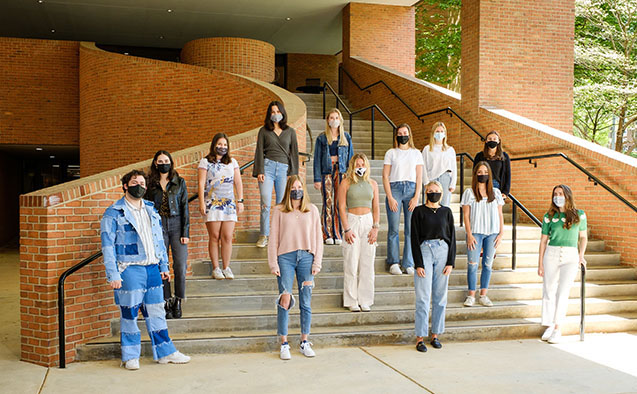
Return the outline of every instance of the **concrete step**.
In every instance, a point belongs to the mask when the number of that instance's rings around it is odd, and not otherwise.
[[[253,352],[278,352],[278,339],[272,329],[203,333],[176,333],[171,337],[179,350],[187,354]],[[345,329],[341,327],[320,327],[313,330],[311,338],[319,354],[322,347],[335,346],[365,346],[387,344],[414,343],[413,323],[401,324],[362,325],[350,326]],[[537,319],[517,318],[463,321],[449,321],[443,338],[444,342],[457,341],[511,339],[538,337],[544,332]],[[620,332],[637,330],[637,312],[587,316],[586,332]],[[77,360],[84,361],[111,359],[119,357],[120,351],[119,337],[112,336],[96,340],[77,348]],[[561,326],[562,334],[567,335],[577,334],[579,328],[579,316],[569,316]],[[151,356],[152,352],[149,340],[144,336],[142,342],[142,354],[146,357]],[[293,329],[289,332],[292,337],[291,343],[297,339],[298,329]]]

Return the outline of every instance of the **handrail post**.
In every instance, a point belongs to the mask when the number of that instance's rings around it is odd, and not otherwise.
[[[584,341],[585,337],[585,303],[586,295],[585,297],[586,274],[586,267],[583,265],[581,265],[581,272],[580,295],[580,303],[581,301],[580,310],[580,341]]]
[[[64,309],[65,311],[64,292],[64,283],[65,277],[63,274],[58,281],[58,328],[59,342],[58,346],[59,350],[59,368],[65,368],[66,364],[65,355],[65,327],[64,320],[65,316]]]
[[[375,131],[374,126],[375,122],[374,119],[375,111],[375,107],[371,107],[371,157],[373,161],[374,159],[375,151],[374,147],[375,143]]]
[[[460,195],[461,199],[464,192],[464,155],[460,155]],[[460,215],[459,213],[460,221],[459,226],[463,228],[463,218],[462,207],[461,205]]]
[[[517,237],[517,206],[516,204],[512,202],[512,270],[516,270],[516,257],[517,243],[516,245]]]
[[[325,118],[326,112],[326,87],[324,83],[323,88],[323,102],[322,100],[323,108],[323,118]]]
[[[350,137],[354,138],[353,137],[353,123],[352,114],[350,113],[348,113],[349,117],[349,129]]]

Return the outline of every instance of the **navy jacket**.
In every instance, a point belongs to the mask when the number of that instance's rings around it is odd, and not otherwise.
[[[331,157],[329,151],[329,147],[325,133],[321,133],[316,140],[314,152],[314,164],[313,168],[314,174],[314,182],[321,182],[323,175],[328,175],[332,173]],[[353,146],[351,137],[349,133],[345,132],[344,134],[348,142],[348,146],[338,146],[338,155],[339,173],[343,174],[347,171],[349,162],[353,155]]]

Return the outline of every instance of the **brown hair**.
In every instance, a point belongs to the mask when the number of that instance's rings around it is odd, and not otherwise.
[[[269,103],[266,114],[264,122],[264,126],[267,130],[272,131],[274,130],[274,122],[270,119],[272,111],[271,110],[273,106],[277,106],[280,112],[283,117],[281,121],[278,123],[280,128],[283,130],[287,128],[287,114],[283,105],[280,101],[276,101],[276,100]]]
[[[215,149],[218,142],[222,138],[226,140],[228,150],[226,154],[222,156],[220,162],[224,164],[228,164],[231,162],[230,149],[230,145],[228,137],[225,133],[217,133],[213,138],[211,143],[209,152],[206,158],[211,164],[217,161],[216,157],[217,157],[216,149]]]
[[[178,174],[174,167],[174,162],[172,157],[168,151],[162,150],[158,150],[155,154],[151,164],[149,173],[148,178],[149,187],[160,187],[160,182],[161,176],[158,169],[156,162],[159,156],[163,154],[169,158],[170,162],[170,168],[168,174],[168,180],[172,180]]]
[[[554,193],[557,188],[561,188],[564,194],[565,199],[564,212],[566,217],[563,226],[564,229],[570,229],[573,224],[579,222],[580,218],[576,208],[575,208],[573,195],[572,190],[568,186],[563,184],[559,184],[553,188],[551,196],[551,205],[547,213],[549,218],[553,218],[557,214],[559,217],[560,210],[553,201]]]
[[[500,134],[495,130],[491,130],[493,131],[488,132],[486,136],[485,137],[485,142],[483,152],[485,159],[492,160],[503,160],[504,157],[502,147],[502,140]],[[494,156],[490,156],[488,147],[486,144],[486,138],[490,135],[491,135],[494,134],[498,137],[499,143],[497,147],[496,148],[496,152]]]
[[[141,176],[144,177],[146,183],[146,177],[147,179],[145,172],[142,170],[133,169],[135,170],[132,170],[126,174],[121,178],[122,186],[123,191],[126,192],[126,190],[123,186],[128,186],[128,184],[133,177]]]
[[[291,212],[295,209],[292,206],[290,194],[292,186],[297,180],[301,183],[303,191],[303,198],[301,199],[300,212],[307,212],[311,209],[309,207],[311,203],[305,183],[302,178],[298,175],[291,175],[288,179],[286,185],[285,191],[281,203],[279,204],[281,207],[281,211],[285,213]]]
[[[409,139],[408,144],[411,148],[415,149],[414,141],[411,128],[410,127],[407,123],[403,123],[399,125],[398,125],[394,131],[393,134],[393,148],[398,148],[398,144],[396,139],[398,130],[402,128],[406,128],[408,130],[409,134]]]
[[[495,194],[493,190],[493,181],[492,172],[489,164],[485,161],[479,161],[473,169],[472,183],[471,187],[477,202],[480,202],[482,198],[481,194],[479,193],[478,186],[479,183],[477,177],[477,173],[479,168],[483,166],[487,167],[488,175],[488,180],[486,184],[487,200],[490,204],[495,198]]]

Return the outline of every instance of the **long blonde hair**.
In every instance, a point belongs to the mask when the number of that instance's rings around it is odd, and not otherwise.
[[[325,128],[324,133],[327,139],[328,146],[332,144],[333,140],[331,129],[329,125],[329,118],[332,113],[337,113],[339,118],[340,123],[338,129],[339,135],[340,137],[339,146],[348,146],[348,142],[346,136],[345,138],[344,122],[342,114],[340,110],[336,108],[332,108],[327,114],[325,120],[326,124]]]
[[[311,209],[309,207],[311,203],[307,189],[305,183],[302,178],[298,175],[291,175],[288,179],[286,185],[285,191],[282,200],[280,204],[282,212],[286,213],[294,211],[292,204],[290,195],[291,189],[293,185],[297,180],[301,183],[303,191],[303,196],[301,200],[300,211],[303,212],[307,212]]]
[[[447,129],[444,123],[439,121],[439,122],[434,123],[430,134],[429,145],[429,150],[432,151],[435,143],[435,140],[434,135],[436,130],[440,127],[444,130],[445,136],[443,139],[442,144],[442,150],[444,151],[449,147],[447,143]]]
[[[345,176],[348,181],[350,185],[358,183],[362,179],[356,175],[355,170],[355,164],[358,159],[362,159],[363,160],[366,171],[362,178],[363,181],[369,182],[370,174],[371,170],[369,161],[367,157],[364,153],[358,153],[354,154],[349,163],[347,172]]]
[[[402,128],[406,128],[408,130],[409,134],[409,139],[408,144],[410,148],[415,149],[415,146],[411,128],[410,127],[407,123],[403,123],[399,125],[398,125],[394,131],[393,134],[393,148],[398,148],[398,143],[396,139],[398,130]]]

